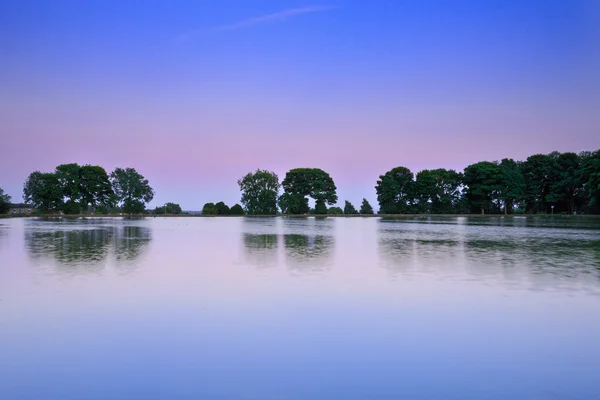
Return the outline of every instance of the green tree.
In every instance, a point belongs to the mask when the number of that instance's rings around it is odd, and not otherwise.
[[[81,185],[80,178],[80,166],[74,162],[69,164],[63,164],[56,167],[55,174],[58,180],[61,192],[62,192],[64,203],[62,209],[62,211],[68,214],[78,214],[82,211],[81,193],[80,189]]]
[[[85,165],[79,168],[79,193],[83,210],[87,209],[88,204],[94,207],[113,207],[115,202],[115,197],[109,177],[104,168],[99,166]]]
[[[241,202],[249,215],[275,215],[277,212],[277,199],[280,186],[278,175],[270,171],[257,169],[254,173],[249,173],[242,178],[238,180],[238,184],[242,193]]]
[[[550,193],[551,178],[554,172],[557,168],[555,161],[551,155],[537,154],[529,157],[521,166],[526,185],[525,188],[524,199],[526,206],[526,212],[530,213],[534,213],[538,212],[547,213],[550,205],[547,200],[547,197]]]
[[[245,214],[244,210],[240,204],[235,204],[235,205],[231,207],[230,212],[231,215],[245,215]]]
[[[466,187],[466,196],[471,206],[478,208],[483,215],[486,210],[491,211],[493,208],[493,200],[498,198],[498,194],[500,190],[502,181],[502,171],[498,163],[484,161],[472,164],[465,168],[464,175],[464,183]]]
[[[331,206],[327,211],[327,214],[330,215],[342,215],[344,214],[343,210],[339,207],[335,206]]]
[[[461,193],[460,189],[462,184],[462,174],[452,170],[441,169],[419,171],[416,176],[416,180],[413,186],[414,196],[416,204],[416,211],[423,213],[430,213],[439,214],[456,212],[456,206],[460,199]]]
[[[202,215],[218,215],[218,210],[214,203],[209,202],[209,203],[204,204],[202,211]]]
[[[300,194],[285,193],[280,196],[278,204],[283,214],[305,214],[309,212],[310,208],[309,209],[308,199],[304,196]]]
[[[391,170],[380,176],[376,186],[377,199],[380,206],[379,214],[395,214],[410,213],[415,200],[413,195],[414,187],[413,173],[406,167],[399,166]]]
[[[577,196],[583,189],[584,182],[581,181],[579,172],[580,168],[580,157],[576,153],[568,152],[566,153],[555,153],[555,161],[557,168],[552,171],[549,188],[549,192],[546,198],[547,202],[558,206],[558,211],[565,211],[572,214],[575,209],[575,201]]]
[[[365,197],[363,198],[360,209],[360,214],[374,214],[374,211],[372,207]]]
[[[315,214],[327,214],[327,209],[326,204],[332,205],[337,202],[336,186],[333,180],[327,172],[317,168],[297,168],[287,172],[285,178],[282,183],[285,193],[289,195],[288,199],[292,200],[296,203],[303,204],[299,201],[298,196],[304,198],[308,196],[315,200]]]
[[[578,174],[578,178],[582,184],[582,190],[579,195],[582,206],[586,206],[587,210],[593,212],[600,212],[600,150],[596,150],[595,152],[591,152],[580,155],[581,162]]]
[[[178,215],[182,213],[182,210],[180,205],[175,203],[169,202],[164,205],[164,206],[160,207],[156,207],[154,211],[154,214],[165,214]]]
[[[0,190],[0,214],[3,214],[7,212],[10,208],[11,201],[11,197],[7,194],[5,194],[3,189],[1,187]]]
[[[348,201],[346,199],[343,211],[344,214],[354,215],[358,214],[358,212],[354,206]]]
[[[64,205],[64,199],[62,190],[58,179],[56,175],[52,173],[43,173],[36,171],[29,175],[24,185],[23,192],[23,197],[26,203],[31,204],[37,209],[44,212],[49,212],[62,210]]]
[[[117,168],[109,175],[116,201],[121,206],[124,213],[131,214],[143,213],[145,209],[145,204],[151,201],[154,196],[154,191],[150,186],[148,180],[146,179],[133,168]]]
[[[217,214],[220,215],[230,215],[231,211],[230,208],[221,201],[215,204],[215,208],[217,209]]]
[[[328,211],[328,209],[324,201],[320,200],[315,202],[314,214],[317,215],[326,215]]]
[[[526,188],[525,180],[519,164],[512,159],[505,159],[507,158],[501,160],[499,165],[501,174],[498,191],[498,194],[503,203],[504,215],[508,214],[509,210],[513,210],[515,204],[523,201]]]

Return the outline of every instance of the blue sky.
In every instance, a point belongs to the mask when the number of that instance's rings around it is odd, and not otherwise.
[[[0,154],[0,186],[16,200],[20,200],[22,183],[33,170],[51,171],[58,164],[72,162],[99,164],[109,171],[118,166],[132,166],[147,177],[157,192],[152,206],[173,200],[187,209],[200,209],[206,201],[239,202],[237,178],[258,168],[276,171],[282,179],[289,168],[318,167],[330,172],[337,184],[341,204],[346,199],[356,204],[364,197],[375,203],[374,185],[379,175],[400,164],[414,170],[443,167],[461,170],[472,162],[510,157],[521,160],[536,152],[593,150],[600,147],[600,4],[594,1],[359,1],[313,2],[300,1],[3,1],[0,5],[0,130],[3,143]]]

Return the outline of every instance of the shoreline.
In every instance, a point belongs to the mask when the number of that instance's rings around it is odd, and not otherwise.
[[[423,219],[428,218],[456,218],[460,217],[477,218],[530,218],[534,217],[541,218],[600,218],[600,215],[592,214],[579,214],[575,215],[565,214],[510,214],[506,215],[502,214],[355,214],[307,215],[288,215],[284,214],[276,215],[213,215],[191,214],[168,214],[114,215],[77,214],[69,215],[46,214],[28,215],[13,215],[6,214],[0,215],[0,219],[25,218],[38,218],[71,219],[83,218],[98,219],[110,218],[133,219],[156,218],[264,218],[370,218],[419,218]]]

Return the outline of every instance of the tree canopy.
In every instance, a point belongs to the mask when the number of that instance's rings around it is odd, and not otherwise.
[[[155,207],[154,214],[165,214],[178,215],[182,213],[182,209],[180,205],[175,203],[169,202],[164,205],[164,206],[159,207]]]
[[[245,214],[244,210],[240,204],[235,204],[235,205],[231,207],[230,212],[231,215],[245,215]]]
[[[326,204],[332,205],[336,203],[338,199],[336,192],[337,189],[333,180],[327,172],[317,168],[297,168],[287,172],[285,178],[282,183],[285,193],[284,205],[294,204],[287,208],[287,213],[299,214],[306,208],[305,214],[308,210],[308,203],[304,207],[304,201],[302,200],[308,196],[315,200],[315,214],[327,214],[327,209]]]
[[[345,204],[343,211],[344,214],[353,215],[358,214],[358,212],[354,206],[347,200],[346,199]]]
[[[365,197],[363,198],[360,209],[360,214],[364,214],[367,215],[374,214],[374,211],[372,207]]]
[[[278,176],[274,172],[258,169],[253,173],[248,173],[242,178],[238,180],[238,184],[242,193],[241,203],[244,207],[246,212],[250,215],[275,215],[277,212],[277,201],[280,185]]]
[[[121,206],[124,213],[129,214],[136,214],[144,212],[146,203],[150,202],[154,196],[154,190],[151,188],[147,179],[133,168],[116,168],[110,175],[110,179],[117,202]]]
[[[412,206],[414,202],[413,189],[414,182],[413,179],[413,173],[406,167],[399,166],[391,170],[380,176],[375,187],[378,201],[380,205],[380,213],[385,214],[395,214],[408,213],[412,211]]]

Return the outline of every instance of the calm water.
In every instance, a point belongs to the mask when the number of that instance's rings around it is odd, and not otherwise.
[[[466,218],[385,220],[368,218],[333,219],[153,218],[142,220],[101,219],[44,221],[32,219],[0,219],[0,399],[537,399],[600,399],[600,219]]]

